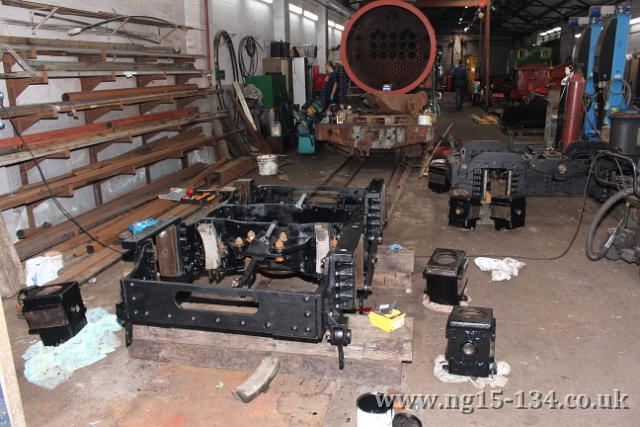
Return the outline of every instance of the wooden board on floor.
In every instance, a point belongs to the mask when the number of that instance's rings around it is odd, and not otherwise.
[[[404,248],[397,252],[393,252],[386,245],[378,248],[376,266],[373,279],[373,284],[374,288],[395,289],[401,289],[406,291],[411,289],[413,275],[415,268],[415,250],[408,248]]]
[[[411,362],[413,357],[413,318],[407,317],[404,327],[391,333],[385,332],[372,326],[365,315],[351,315],[349,323],[352,333],[352,343],[345,347],[345,370],[338,370],[338,349],[325,341],[318,343],[298,342],[264,337],[193,330],[152,327],[134,325],[133,330],[133,343],[129,349],[129,356],[149,360],[181,363],[199,366],[248,371],[253,371],[265,356],[274,355],[280,358],[281,364],[280,372],[320,378],[339,378],[377,383],[400,384],[402,375],[402,364]]]
[[[407,293],[411,293],[413,274],[411,273],[376,271],[373,278],[372,285],[374,290],[379,289],[394,289],[403,290]]]
[[[387,245],[385,245],[378,248],[376,266],[376,271],[396,272],[409,273],[414,273],[415,269],[415,250],[410,248],[402,248],[397,253],[390,250]]]

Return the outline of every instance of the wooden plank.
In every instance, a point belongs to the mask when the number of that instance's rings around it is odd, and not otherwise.
[[[263,358],[274,353],[268,352],[251,350],[247,351],[232,350],[221,348],[205,346],[150,341],[137,339],[129,348],[129,355],[133,358],[163,362],[177,363],[199,367],[246,371],[249,372],[255,369]],[[281,373],[312,378],[338,379],[371,384],[377,384],[400,385],[402,380],[402,364],[398,362],[382,362],[366,360],[345,360],[345,369],[339,370],[337,351],[335,347],[333,357],[318,357],[310,355],[301,355],[282,353],[276,353],[281,363]]]
[[[397,252],[392,251],[386,246],[379,246],[377,253],[376,272],[386,272],[393,273],[397,272],[406,273],[415,273],[415,250],[410,248],[404,248]]]
[[[231,99],[232,99],[236,113],[237,113],[244,125],[247,133],[261,151],[266,154],[271,154],[272,152],[271,148],[261,134],[254,128],[253,119],[248,117],[247,116],[237,97],[230,91],[226,91]]]
[[[102,143],[130,138],[136,136],[174,128],[177,126],[184,126],[189,124],[213,120],[222,116],[226,117],[228,113],[218,114],[208,114],[206,113],[173,120],[163,120],[159,122],[154,122],[111,132],[105,132],[93,137],[85,137],[70,141],[60,141],[50,146],[40,148],[36,148],[32,150],[35,157],[39,158],[54,154],[67,149],[74,150],[88,147]],[[0,156],[0,166],[5,166],[23,162],[30,160],[32,157],[29,152],[23,151]]]
[[[393,289],[402,290],[408,293],[411,291],[413,274],[409,273],[393,272],[380,272],[376,270],[372,283],[374,290],[379,289]]]
[[[194,177],[205,170],[205,165],[200,163],[193,165],[189,168],[159,179],[144,187],[132,190],[130,193],[106,203],[102,207],[96,208],[79,215],[75,219],[86,229],[90,229],[110,220],[116,216],[123,214],[137,207],[154,199],[158,195],[172,187],[186,180]],[[69,220],[45,229],[34,230],[33,234],[15,243],[16,249],[20,258],[24,260],[38,254],[71,237],[77,230],[77,226]]]
[[[245,175],[255,169],[257,165],[254,158],[249,156],[244,156],[228,162],[216,170],[216,172],[220,177],[220,182],[228,183]]]
[[[143,71],[152,72],[155,74],[160,74],[171,71],[197,71],[192,64],[176,65],[168,63],[150,63],[152,64],[111,61],[99,62],[81,62],[59,61],[27,60],[27,64],[35,71],[107,71],[117,71],[126,72]]]
[[[48,4],[23,0],[1,0],[4,5],[40,11],[50,12],[54,11],[57,15],[75,16],[87,18],[91,18],[101,20],[107,20],[123,16],[115,13],[100,11],[91,11],[61,6],[57,6]],[[154,27],[169,28],[178,28],[184,30],[194,30],[195,28],[183,25],[176,24],[168,21],[161,21],[143,16],[133,16],[126,21],[132,24],[145,25]]]
[[[6,227],[3,217],[0,214],[0,246],[2,253],[0,260],[0,296],[7,297],[14,295],[22,288],[26,282],[24,271],[22,267],[17,253]]]
[[[252,370],[265,355],[274,355],[282,360],[282,373],[293,373],[307,377],[340,378],[375,383],[399,384],[401,380],[402,365],[413,360],[413,319],[408,316],[404,327],[391,333],[387,333],[372,326],[365,315],[349,315],[352,332],[352,343],[345,347],[345,370],[338,370],[337,348],[325,341],[318,343],[297,342],[263,337],[193,330],[161,328],[133,325],[133,343],[128,352],[132,357],[151,360],[175,362],[199,366],[229,369]]]
[[[190,59],[205,58],[206,55],[176,53],[171,47],[155,46],[143,46],[127,43],[100,42],[79,40],[66,40],[11,36],[0,36],[0,44],[7,44],[12,46],[17,51],[22,51],[22,44],[27,49],[43,50],[44,49],[54,50],[52,49],[64,50],[70,53],[89,54],[98,54],[102,52],[111,55],[122,57],[147,56],[153,56],[163,58],[183,58]]]
[[[134,325],[134,342],[138,339],[160,343],[173,343],[183,345],[190,345],[219,348],[230,350],[272,352],[307,356],[324,357],[335,359],[337,355],[337,349],[325,340],[320,343],[314,343],[274,339],[265,337],[226,333],[172,328],[165,328]],[[391,333],[385,332],[371,325],[367,316],[359,315],[349,315],[349,324],[352,331],[352,343],[344,348],[345,360],[366,360],[382,362],[412,362],[413,336],[414,322],[412,317],[406,317],[405,326]]]
[[[169,157],[176,152],[193,150],[201,147],[211,142],[209,138],[203,135],[192,140],[146,154],[133,157],[126,156],[121,161],[102,164],[102,162],[94,163],[91,168],[85,168],[82,172],[61,180],[50,182],[48,186],[43,186],[20,190],[4,196],[0,196],[0,210],[6,209],[46,199],[51,196],[50,190],[56,193],[73,189],[124,173],[128,173],[131,168],[137,168],[160,161]]]
[[[0,309],[0,383],[2,387],[2,392],[9,417],[11,427],[26,427],[26,423],[15,365],[5,316],[4,305]],[[3,283],[6,279],[15,281],[15,278],[9,277],[3,277]]]

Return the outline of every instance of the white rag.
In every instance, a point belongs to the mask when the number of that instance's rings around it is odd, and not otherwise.
[[[475,264],[483,271],[491,271],[491,281],[500,281],[509,280],[513,277],[518,276],[519,270],[527,265],[512,258],[505,258],[502,260],[483,257],[475,258]]]
[[[25,262],[26,287],[35,286],[41,286],[57,278],[58,276],[58,267],[51,257],[45,256],[31,258]]]
[[[434,376],[442,382],[459,383],[469,381],[478,389],[482,389],[487,385],[492,388],[503,388],[508,382],[511,371],[511,367],[508,362],[502,361],[497,362],[496,371],[495,375],[485,378],[476,378],[465,376],[450,374],[446,368],[447,363],[444,355],[438,355],[434,362]]]
[[[74,371],[97,362],[105,357],[121,345],[120,339],[115,334],[121,327],[115,315],[108,313],[104,308],[92,308],[86,312],[87,324],[79,333],[67,341],[57,346],[46,346],[39,340],[28,348],[22,356],[25,361],[24,370],[24,376],[31,383],[51,390],[71,377]]]

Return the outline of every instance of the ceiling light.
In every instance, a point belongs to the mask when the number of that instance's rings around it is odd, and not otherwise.
[[[269,4],[273,4],[273,0],[261,0],[261,1]]]
[[[634,25],[640,23],[640,17],[637,17],[630,20],[630,25]]]
[[[304,10],[300,7],[292,4],[289,4],[289,11],[296,14],[301,15],[302,15],[303,11]]]
[[[317,21],[319,16],[309,11],[305,10],[304,11],[303,15],[307,18],[313,21]]]
[[[575,34],[575,38],[578,39],[581,37],[581,34]]]
[[[337,24],[335,25],[335,29],[340,30],[338,31],[342,31],[344,30],[344,26]]]
[[[336,24],[334,21],[328,20],[328,25],[330,28],[334,28]]]
[[[559,32],[563,29],[560,27],[556,27],[554,28],[538,34],[541,36],[545,36],[556,32]]]

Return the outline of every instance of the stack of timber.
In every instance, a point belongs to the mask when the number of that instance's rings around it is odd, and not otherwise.
[[[158,49],[143,49],[130,45],[107,43],[69,41],[3,36],[0,40],[0,50],[3,54],[3,61],[11,66],[0,74],[0,78],[8,79],[94,77],[112,77],[129,76],[133,73],[140,76],[171,75],[182,82],[209,72],[195,68],[195,61],[201,56],[184,54]],[[37,59],[41,56],[58,56],[76,59],[67,61]],[[125,58],[134,58],[134,62],[121,60]]]
[[[277,356],[280,360],[281,372],[311,378],[323,378],[348,380],[360,383],[399,385],[402,381],[403,365],[413,361],[414,319],[406,316],[404,327],[389,333],[384,332],[372,325],[366,316],[349,315],[349,323],[352,330],[352,342],[344,348],[345,370],[338,370],[337,348],[326,341],[315,343],[292,341],[256,336],[184,329],[152,327],[139,325],[133,325],[133,340],[128,352],[131,357],[162,362],[170,362],[210,368],[237,370],[254,370],[265,356]]]
[[[24,259],[50,250],[64,253],[65,265],[56,282],[76,281],[84,283],[120,260],[123,254],[119,250],[118,244],[119,236],[126,231],[130,223],[152,217],[159,220],[175,217],[186,219],[204,209],[211,209],[212,205],[205,208],[200,205],[184,204],[158,199],[157,195],[167,192],[171,187],[214,189],[227,184],[251,171],[255,166],[255,160],[251,157],[244,157],[232,160],[221,160],[211,165],[195,164],[181,171],[155,181],[148,185],[78,216],[76,220],[90,233],[91,237],[81,232],[76,225],[69,221],[47,228],[32,230],[26,239],[19,241],[16,246],[19,256]],[[100,243],[96,242],[92,238],[98,239]]]
[[[191,132],[184,133],[176,137],[164,139],[148,144],[119,156],[75,169],[69,173],[48,179],[48,186],[41,182],[26,185],[13,192],[0,197],[0,211],[40,201],[55,195],[71,197],[75,189],[91,184],[97,183],[120,174],[135,174],[137,169],[170,158],[181,158],[189,151],[201,148],[206,145],[211,145],[214,141],[203,134],[198,129]]]
[[[0,157],[0,167],[28,161],[37,158],[45,157],[68,158],[70,151],[109,142],[131,142],[133,137],[160,131],[171,130],[176,131],[187,125],[216,119],[227,116],[227,112],[215,113],[199,113],[197,109],[186,109],[133,117],[33,134],[22,136],[29,147],[30,151],[24,150],[22,139],[18,137],[0,139],[0,151],[6,153]]]
[[[186,85],[174,85],[133,88],[90,91],[67,93],[63,94],[63,102],[42,103],[7,107],[5,111],[0,111],[0,119],[12,118],[18,129],[22,132],[43,119],[57,119],[60,113],[76,116],[78,112],[85,112],[91,122],[112,110],[122,110],[125,106],[140,105],[140,111],[144,114],[161,104],[171,104],[177,101],[179,108],[183,108],[192,101],[217,93],[216,89],[206,88],[200,89],[197,85],[190,84]]]

